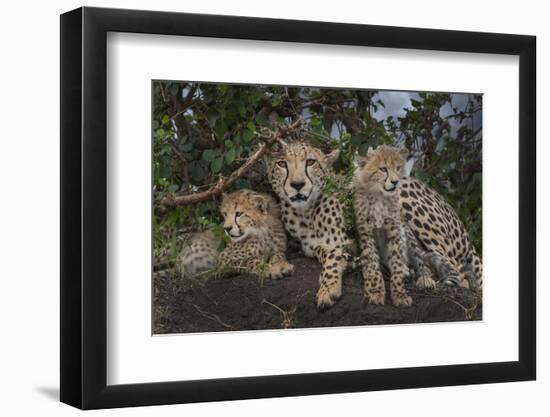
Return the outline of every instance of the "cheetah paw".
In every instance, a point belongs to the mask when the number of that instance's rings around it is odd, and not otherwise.
[[[419,277],[416,281],[416,287],[420,289],[432,289],[436,287],[436,283],[431,276],[427,275],[424,275]]]
[[[268,273],[269,278],[274,279],[279,279],[287,275],[291,274],[294,270],[294,265],[293,265],[289,263],[284,263],[286,264],[277,264],[273,265],[269,268]]]
[[[284,275],[291,275],[294,271],[294,265],[289,263],[287,263],[282,267],[282,271]]]
[[[365,297],[367,301],[368,304],[379,305],[384,305],[385,303],[385,292],[378,291],[380,292],[367,292],[365,293]]]
[[[392,301],[395,307],[410,307],[412,304],[412,298],[409,296],[405,294],[401,294],[397,295],[393,295],[392,297]]]
[[[326,309],[332,307],[341,296],[341,290],[339,290],[337,286],[330,287],[322,286],[318,290],[316,299],[317,301],[317,308],[320,310]]]
[[[461,286],[462,281],[459,275],[455,273],[450,273],[442,280],[443,284],[450,286]]]

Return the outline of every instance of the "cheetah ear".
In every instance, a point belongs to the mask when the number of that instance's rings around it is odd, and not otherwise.
[[[362,168],[366,165],[367,161],[367,157],[366,156],[362,156],[358,153],[356,152],[353,157],[353,165],[357,168]]]
[[[277,145],[272,147],[269,152],[269,156],[276,158],[282,157],[285,153],[287,148],[289,147],[288,143],[283,140],[279,138],[278,138],[276,143],[274,144]]]
[[[408,156],[409,156],[409,152],[407,148],[401,148],[400,151],[400,153],[403,158],[403,159],[407,160]]]
[[[367,151],[367,156],[369,155],[373,155],[372,154],[374,151],[373,147],[371,146],[370,145]]]
[[[326,155],[326,160],[329,166],[333,165],[339,157],[340,151],[339,149],[335,149],[335,150]]]
[[[266,213],[268,209],[268,200],[262,196],[261,195],[257,195],[252,198],[256,208],[261,211],[261,212]]]

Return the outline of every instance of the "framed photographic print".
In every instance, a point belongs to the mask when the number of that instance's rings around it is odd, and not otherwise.
[[[85,409],[531,380],[536,376],[535,257],[535,38],[529,36],[128,10],[83,8],[61,15],[61,401]]]

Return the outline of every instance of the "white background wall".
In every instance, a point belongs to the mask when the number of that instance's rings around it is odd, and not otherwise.
[[[0,171],[2,198],[0,221],[0,319],[2,334],[0,346],[0,409],[3,415],[74,415],[76,410],[57,402],[58,391],[59,227],[59,14],[82,5],[79,1],[64,0],[55,2],[3,2],[0,20],[0,86]],[[225,415],[298,415],[302,413],[318,415],[351,414],[446,416],[483,415],[547,415],[550,407],[545,397],[550,391],[550,367],[548,358],[550,330],[546,320],[550,313],[550,305],[543,301],[550,288],[547,276],[550,271],[545,256],[550,248],[550,221],[542,218],[541,213],[550,212],[550,193],[544,185],[550,178],[550,165],[542,166],[541,161],[550,153],[550,146],[541,139],[549,130],[542,119],[548,115],[543,97],[550,98],[549,83],[542,73],[549,74],[550,32],[544,2],[536,0],[488,2],[464,0],[456,2],[394,0],[390,2],[361,2],[349,0],[304,2],[281,0],[275,2],[206,0],[189,2],[164,0],[89,1],[85,5],[206,13],[242,15],[434,28],[533,34],[538,36],[538,213],[538,282],[538,378],[536,382],[292,398],[100,411],[94,415],[192,415],[196,416]]]

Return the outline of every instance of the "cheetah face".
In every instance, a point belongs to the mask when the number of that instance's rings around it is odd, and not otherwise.
[[[356,157],[357,169],[355,174],[354,183],[358,186],[373,191],[379,191],[386,195],[393,195],[399,187],[400,183],[400,179],[404,176],[404,166],[409,152],[405,149],[401,149],[391,146],[383,145],[374,150],[370,147],[366,157]]]
[[[220,211],[224,219],[224,230],[233,242],[238,242],[243,241],[251,236],[259,236],[263,234],[267,223],[268,211],[268,202],[264,195],[249,190],[242,190],[229,194],[224,194],[222,202],[220,207]]]
[[[340,151],[336,150],[329,154],[325,154],[318,149],[304,142],[298,142],[287,144],[282,142],[280,153],[272,153],[268,171],[268,176],[274,190],[280,198],[296,208],[303,208],[313,206],[323,192],[327,176],[333,163],[338,157]]]

